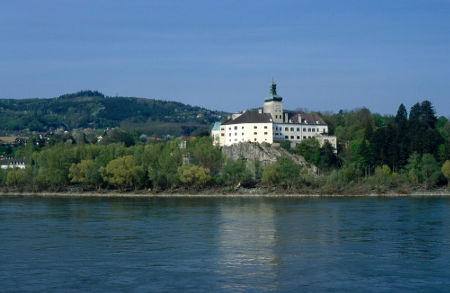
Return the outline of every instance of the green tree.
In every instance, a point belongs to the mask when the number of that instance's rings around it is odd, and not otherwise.
[[[214,174],[218,172],[221,168],[224,160],[223,154],[219,147],[213,146],[211,136],[202,137],[193,143],[192,147],[188,148],[192,150],[192,152],[194,159],[195,164],[202,167],[210,170]]]
[[[239,184],[246,186],[247,185],[252,185],[253,181],[251,172],[247,169],[245,159],[239,159],[237,160],[228,160],[223,169],[223,176],[226,184],[235,186]]]
[[[147,175],[145,170],[143,166],[139,165],[136,165],[132,170],[133,176],[133,180],[134,190],[139,189],[145,186],[147,178]]]
[[[289,159],[285,157],[279,157],[276,162],[272,165],[267,166],[264,170],[262,176],[262,182],[266,184],[266,185],[275,186],[279,185],[286,189],[291,190],[295,187],[300,184],[301,179],[300,174],[302,167],[296,164]]]
[[[321,148],[320,147],[319,155],[319,159],[316,166],[322,169],[329,169],[337,166],[337,162],[338,162],[336,154],[335,155],[333,147],[327,140]]]
[[[6,182],[5,182],[7,186],[16,187],[20,186],[24,184],[24,171],[16,168],[14,169],[8,170],[6,178]]]
[[[304,157],[306,161],[316,165],[318,163],[320,155],[320,145],[316,138],[309,138],[302,140],[302,142],[301,143],[297,145],[297,153]]]
[[[69,177],[73,183],[80,183],[87,186],[94,186],[97,190],[102,182],[102,178],[99,170],[100,168],[98,164],[92,160],[82,160],[81,162],[76,164],[72,164],[69,170]]]
[[[164,189],[173,187],[178,184],[178,176],[177,172],[178,168],[182,165],[183,161],[182,162],[183,152],[179,147],[177,141],[171,141],[166,143],[158,154],[158,156],[153,166],[152,165],[153,170],[151,180],[156,187]]]
[[[178,171],[180,182],[184,184],[189,189],[191,186],[195,188],[203,187],[210,179],[209,170],[195,165],[186,165],[179,167]]]
[[[405,106],[403,105],[405,104],[401,104],[398,109],[397,113],[395,117],[395,122],[399,125],[405,124],[406,123],[408,118],[407,115],[407,111]]]
[[[450,160],[446,160],[444,164],[442,165],[441,170],[442,173],[446,178],[448,182],[448,186],[450,189]]]
[[[379,166],[375,168],[375,179],[378,185],[385,185],[389,183],[391,174],[391,170],[389,166],[387,165],[382,165],[384,166],[380,167]]]
[[[407,166],[406,164],[406,169],[408,176],[409,179],[412,183],[417,184],[422,182],[421,161],[421,156],[417,153],[413,153],[408,159]]]
[[[132,187],[134,184],[134,170],[136,166],[136,160],[131,156],[125,156],[113,160],[105,167],[100,169],[101,174],[104,181],[118,188],[122,191],[126,188]]]
[[[261,179],[264,184],[271,186],[276,186],[279,184],[280,180],[279,172],[278,167],[276,164],[271,164],[273,165],[266,166],[263,171],[262,175],[262,179]]]
[[[68,145],[61,143],[55,144],[57,145],[46,147],[42,152],[36,153],[33,159],[38,165],[41,169],[42,180],[53,189],[58,190],[60,187],[65,186],[69,183],[69,176],[68,176],[70,167],[75,160],[74,158],[74,154],[72,145]]]
[[[2,169],[0,169],[0,186],[4,186],[6,183],[6,171]]]
[[[425,186],[426,188],[430,188],[436,184],[438,182],[440,174],[440,170],[438,162],[435,159],[433,155],[429,154],[425,154],[422,156],[421,163],[421,169],[422,177],[424,180]]]

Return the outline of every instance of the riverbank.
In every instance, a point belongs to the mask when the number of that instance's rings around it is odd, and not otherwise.
[[[323,194],[313,193],[309,194],[293,193],[281,193],[271,192],[263,193],[259,192],[244,191],[213,193],[207,193],[203,192],[199,193],[161,193],[139,192],[116,192],[112,191],[104,192],[31,192],[0,192],[0,197],[65,197],[84,198],[88,197],[105,198],[156,198],[179,197],[257,197],[278,198],[301,197],[312,197],[316,198],[321,197],[401,197],[450,197],[450,191],[447,189],[438,189],[440,190],[426,191],[415,191],[407,194],[403,193],[394,193],[394,192],[378,194],[379,193],[351,194]]]

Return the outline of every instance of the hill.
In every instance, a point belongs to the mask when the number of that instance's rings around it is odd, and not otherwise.
[[[76,93],[63,95],[55,98],[45,99],[0,99],[0,133],[22,132],[27,130],[42,132],[58,128],[69,130],[79,128],[93,128],[98,129],[118,126],[126,130],[135,130],[146,134],[159,136],[168,134],[175,135],[194,135],[204,131],[209,131],[212,123],[226,116],[226,113],[188,105],[182,103],[143,98],[127,97],[108,97],[97,91],[81,91]]]

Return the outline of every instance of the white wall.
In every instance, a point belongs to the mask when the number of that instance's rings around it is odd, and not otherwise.
[[[275,123],[274,126],[274,140],[279,141],[292,141],[299,142],[304,139],[314,137],[328,132],[328,125],[311,125],[307,124],[285,123]]]
[[[236,143],[245,142],[253,142],[264,143],[262,142],[273,143],[273,136],[272,123],[240,123],[242,124],[223,125],[225,133],[224,132],[225,141],[223,145],[231,145]]]

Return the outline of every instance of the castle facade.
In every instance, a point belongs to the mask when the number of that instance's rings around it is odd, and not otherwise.
[[[213,137],[213,144],[221,146],[227,146],[238,143],[244,142],[271,143],[285,141],[293,143],[301,143],[302,140],[309,138],[316,138],[322,146],[327,141],[336,149],[337,142],[335,136],[328,136],[328,126],[319,115],[311,113],[300,113],[284,111],[281,97],[276,93],[276,85],[273,80],[270,86],[269,96],[265,98],[263,108],[256,110],[244,111],[240,113],[233,114],[228,120],[222,123],[216,122],[213,127],[211,133]]]

